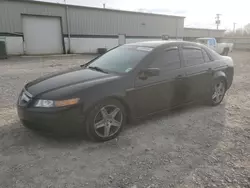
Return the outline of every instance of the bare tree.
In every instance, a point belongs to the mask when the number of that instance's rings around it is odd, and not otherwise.
[[[250,23],[248,23],[244,28],[244,29],[248,36],[249,34],[250,36]]]
[[[250,23],[246,25],[242,28],[239,28],[234,31],[232,30],[227,31],[225,34],[225,36],[239,36],[237,37],[242,36],[240,37],[244,36],[248,36],[249,38],[250,34]]]

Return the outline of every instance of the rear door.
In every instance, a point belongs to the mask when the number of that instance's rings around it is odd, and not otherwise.
[[[204,49],[194,46],[185,46],[185,44],[182,48],[181,52],[184,64],[185,73],[187,77],[186,82],[186,102],[188,102],[194,100],[200,99],[208,92],[209,92],[211,87],[212,73],[211,65],[209,64],[210,60],[209,57]]]
[[[158,111],[168,108],[180,102],[180,98],[178,94],[181,87],[181,83],[182,81],[181,76],[183,76],[183,72],[181,69],[181,61],[180,57],[179,48],[177,46],[168,48],[164,51],[157,57],[148,66],[143,68],[160,68],[160,76],[150,77],[146,79],[140,79],[139,74],[136,78],[135,83],[135,91],[134,95],[136,98],[136,110],[137,116],[141,116],[149,114]],[[178,85],[175,82],[178,76],[179,75]]]

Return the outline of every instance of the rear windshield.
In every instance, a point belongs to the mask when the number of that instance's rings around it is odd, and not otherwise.
[[[207,45],[208,41],[207,43],[208,40],[204,39],[196,39],[196,42],[199,43]]]
[[[222,58],[222,56],[215,51],[205,46],[204,47],[207,52],[208,54],[209,52],[209,54],[213,61],[214,60],[218,60]]]
[[[134,69],[139,62],[147,55],[153,50],[153,48],[136,46],[128,45],[123,45],[112,50],[103,55],[90,64],[89,66],[93,67],[97,67],[107,71],[115,72],[120,73],[124,73],[129,72]]]

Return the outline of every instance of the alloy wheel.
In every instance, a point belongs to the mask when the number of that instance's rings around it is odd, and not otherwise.
[[[212,99],[215,104],[220,103],[222,100],[224,96],[225,92],[225,83],[223,81],[219,81],[221,82],[216,83],[214,87],[214,92],[212,96]]]
[[[123,121],[123,114],[121,110],[121,109],[116,106],[112,105],[109,105],[102,107],[96,115],[94,119],[94,129],[97,135],[102,138],[106,138],[110,137],[114,135],[118,132],[122,125]]]

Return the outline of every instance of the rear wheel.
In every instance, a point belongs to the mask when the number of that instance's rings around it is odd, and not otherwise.
[[[229,53],[229,48],[224,48],[222,55],[223,55],[227,56]]]
[[[112,139],[118,136],[122,129],[123,125],[124,125],[126,120],[126,116],[124,108],[119,101],[113,99],[109,99],[101,102],[94,107],[87,118],[86,125],[86,131],[88,135],[92,140],[99,141],[107,141]]]
[[[214,106],[219,105],[222,101],[225,95],[226,91],[226,83],[224,79],[218,79],[217,81],[216,79],[212,87],[212,95],[210,99],[212,105]]]

